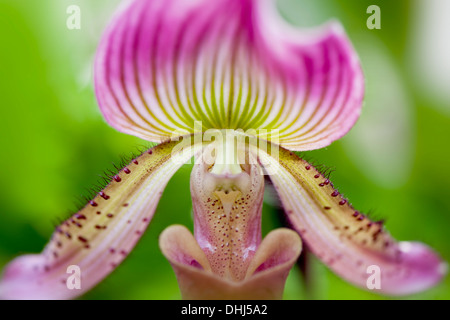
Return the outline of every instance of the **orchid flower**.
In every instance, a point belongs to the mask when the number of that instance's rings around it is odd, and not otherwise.
[[[160,235],[160,248],[175,270],[183,298],[194,299],[250,298],[281,299],[287,275],[300,254],[303,240],[319,259],[338,275],[357,286],[366,288],[367,268],[374,265],[381,269],[381,294],[402,295],[424,290],[438,283],[445,273],[443,262],[433,250],[421,243],[395,241],[381,225],[358,211],[342,196],[325,175],[301,158],[296,152],[322,148],[345,135],[359,118],[363,98],[364,81],[358,57],[341,25],[336,20],[314,29],[298,30],[286,24],[279,16],[272,0],[134,0],[124,2],[104,34],[98,49],[94,69],[96,94],[101,111],[107,122],[118,130],[159,144],[136,158],[111,178],[111,182],[77,213],[57,227],[50,241],[42,253],[18,257],[6,267],[0,285],[0,298],[72,299],[92,288],[116,268],[132,250],[150,223],[165,186],[176,171],[194,156],[195,163],[191,176],[191,191],[194,215],[194,236],[183,226],[170,226]],[[264,188],[264,175],[268,175],[278,195],[292,229],[280,228],[261,239],[261,216]],[[81,269],[81,288],[72,291],[67,285],[68,277],[67,268],[74,265]]]

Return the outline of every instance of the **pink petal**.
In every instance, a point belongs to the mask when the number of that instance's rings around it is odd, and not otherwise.
[[[128,3],[114,18],[103,37],[95,64],[95,81],[97,97],[103,114],[108,122],[118,130],[152,141],[164,139],[174,131],[194,132],[194,120],[202,121],[202,129],[214,128],[279,130],[279,144],[293,150],[308,150],[322,147],[343,136],[353,125],[359,116],[363,94],[363,80],[358,58],[341,25],[335,21],[314,30],[296,30],[283,22],[271,0],[198,0],[194,1],[176,0],[135,0]],[[260,136],[266,138],[263,132],[255,132]],[[274,142],[277,137],[268,136]]]
[[[412,242],[397,242],[384,229],[381,223],[371,221],[365,216],[354,209],[334,188],[331,182],[308,163],[289,151],[281,148],[279,152],[279,161],[261,152],[260,161],[264,167],[271,167],[273,173],[270,177],[280,197],[288,218],[294,229],[298,231],[304,240],[315,254],[336,273],[353,284],[367,289],[367,283],[373,280],[368,278],[375,273],[371,266],[379,267],[381,274],[380,282],[381,288],[373,290],[390,295],[401,295],[413,293],[427,289],[437,284],[446,273],[446,265],[435,252],[424,244]]]
[[[135,159],[112,179],[111,183],[81,210],[58,227],[44,250],[41,254],[27,255],[18,257],[7,266],[0,282],[0,299],[67,299],[76,297],[89,290],[116,268],[132,250],[149,224],[167,182],[183,163],[192,158],[190,152],[182,153],[178,142],[167,142],[157,146]],[[78,266],[81,273],[81,289],[68,289],[67,280],[74,272],[67,268],[73,265]]]

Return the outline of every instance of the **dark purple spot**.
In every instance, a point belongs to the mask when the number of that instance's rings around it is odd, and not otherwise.
[[[343,205],[347,203],[347,200],[343,199],[345,200],[341,200],[339,203],[339,205]]]
[[[378,230],[374,233],[372,237],[373,237],[373,240],[374,242],[377,241],[379,235],[381,234],[382,230],[380,229]]]
[[[133,162],[136,166],[137,165],[140,163],[136,160],[133,160]]]
[[[310,170],[311,168],[312,167],[308,165],[306,166],[305,167],[306,170]]]
[[[189,264],[189,265],[199,269],[203,269],[203,267],[199,264],[197,260],[193,259],[195,260],[192,260]]]
[[[153,152],[152,150],[149,150],[148,153],[149,154],[151,155]]]
[[[99,194],[103,199],[108,200],[110,197],[107,195],[102,191],[102,192],[99,193]]]
[[[316,179],[320,177],[319,173],[318,175],[317,173],[314,177],[315,179],[316,177]]]
[[[78,236],[78,240],[84,243],[85,243],[89,241],[85,238],[81,236]]]
[[[332,208],[328,206],[325,206],[324,209],[326,210],[330,210]]]
[[[75,214],[75,218],[82,220],[86,220],[86,217],[82,214]]]
[[[96,214],[99,215],[101,214],[101,211],[97,211]]]
[[[333,197],[337,197],[339,194],[340,193],[336,190],[330,195]]]
[[[91,206],[95,207],[99,205],[94,201],[92,200],[89,202]]]
[[[116,175],[112,178],[117,182],[121,182],[122,179],[121,179],[119,175]]]
[[[320,183],[319,186],[322,187],[326,184],[323,183]]]
[[[124,203],[123,206],[123,207],[127,207],[129,204],[128,203]]]
[[[108,214],[107,215],[108,218],[112,218],[113,216],[114,215],[110,213]]]
[[[131,173],[130,168],[129,170],[126,166],[123,170],[126,174],[130,174]]]

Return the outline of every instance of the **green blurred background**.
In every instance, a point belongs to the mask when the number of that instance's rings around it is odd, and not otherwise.
[[[334,17],[342,22],[360,55],[366,78],[366,98],[362,115],[358,123],[346,137],[324,149],[308,153],[308,157],[337,169],[332,175],[332,180],[355,207],[385,219],[387,228],[396,239],[423,241],[437,250],[446,261],[450,261],[450,170],[448,141],[450,136],[450,48],[448,39],[450,28],[445,12],[450,12],[449,0],[391,1],[279,0],[279,9],[287,20],[302,27],[312,26]],[[99,179],[98,175],[120,160],[120,155],[129,154],[147,142],[117,132],[105,123],[98,109],[93,91],[91,71],[92,61],[100,35],[119,0],[0,0],[0,98],[1,114],[0,137],[0,270],[18,254],[41,251],[57,222],[75,209],[78,199]],[[158,249],[157,238],[161,231],[170,224],[180,223],[192,228],[189,176],[191,167],[186,165],[173,177],[164,193],[153,222],[135,249],[118,269],[82,299],[179,299],[180,295],[173,271]],[[310,276],[312,290],[305,290],[299,268],[293,269],[288,279],[285,294],[285,299],[387,299],[382,296],[353,287],[332,273],[312,257],[313,269]],[[420,299],[450,299],[450,276],[445,281],[429,291],[405,298]],[[66,8],[73,4],[81,6],[81,30],[68,30],[66,26]],[[264,232],[279,225],[276,210],[269,196],[263,212]],[[373,3],[381,8],[381,30],[368,30],[366,8]]]

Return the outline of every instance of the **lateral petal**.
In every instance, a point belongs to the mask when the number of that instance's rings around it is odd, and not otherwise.
[[[132,250],[151,220],[166,184],[179,167],[190,159],[197,147],[179,148],[183,142],[167,142],[154,147],[132,161],[127,167],[123,168],[101,192],[80,211],[57,227],[50,241],[41,254],[27,255],[18,257],[7,266],[0,282],[0,299],[67,299],[76,297],[89,290],[115,269]],[[69,284],[76,280],[71,275],[79,271],[80,288],[75,288]],[[76,267],[78,271],[74,271],[72,266]]]
[[[370,277],[377,266],[380,272],[381,288],[376,288],[381,293],[392,295],[401,295],[413,293],[427,289],[439,282],[446,273],[446,265],[435,252],[424,244],[413,242],[398,242],[387,233],[381,223],[374,222],[351,206],[348,201],[340,195],[331,182],[308,163],[289,151],[279,148],[279,159],[275,159],[263,152],[259,154],[261,163],[265,167],[270,167],[272,171],[271,179],[279,195],[288,218],[293,228],[297,230],[316,256],[336,273],[348,281],[362,288],[369,288]]]

